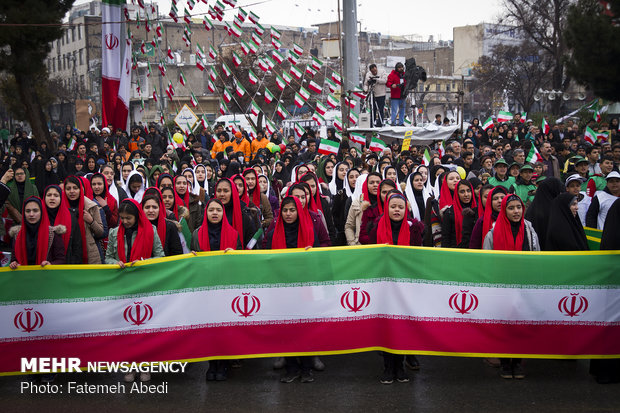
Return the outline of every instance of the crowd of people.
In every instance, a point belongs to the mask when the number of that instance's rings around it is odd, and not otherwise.
[[[299,248],[375,244],[522,251],[581,251],[590,249],[583,226],[602,230],[600,249],[620,249],[620,144],[617,140],[618,120],[612,119],[610,142],[586,143],[577,122],[555,125],[547,135],[517,115],[513,121],[484,130],[476,118],[462,134],[458,131],[447,141],[402,150],[399,140],[377,153],[349,141],[345,132],[337,154],[322,155],[317,152],[321,139],[336,140],[333,129],[323,138],[309,128],[301,139],[258,131],[254,140],[243,129],[229,130],[222,126],[187,137],[182,148],[176,147],[156,125],[132,127],[130,133],[108,127],[81,132],[69,126],[53,133],[53,148],[18,131],[10,141],[0,185],[6,240],[11,249],[10,269],[25,265],[86,264],[111,263],[123,268],[140,260],[200,251]],[[325,367],[317,357],[290,357],[275,362],[286,369],[281,381],[314,381],[312,371]],[[419,368],[418,359],[385,353],[382,383],[409,381],[404,367]],[[504,378],[523,378],[525,374],[520,359],[502,359],[495,362]],[[225,380],[230,364],[223,360],[210,363],[207,380]],[[600,362],[593,371],[601,382],[617,379],[617,368]],[[542,159],[528,162],[534,146]],[[282,149],[270,151],[270,142]],[[422,158],[427,150],[431,160]],[[147,373],[139,379],[150,380]]]

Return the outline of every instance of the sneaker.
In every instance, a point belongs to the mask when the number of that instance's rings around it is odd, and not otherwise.
[[[135,380],[136,374],[134,373],[127,373],[124,377],[124,381],[128,383],[133,382]]]
[[[325,367],[324,363],[320,360],[318,356],[313,356],[312,359],[313,366],[311,367],[316,371],[324,371]]]
[[[506,379],[511,379],[513,378],[513,374],[512,369],[510,366],[506,365],[500,367],[500,377]]]
[[[301,377],[301,383],[310,383],[315,381],[313,380],[315,380],[311,371],[306,371],[308,372],[302,372]]]
[[[145,372],[140,374],[140,381],[143,382],[147,382],[151,380],[151,374],[147,372]]]
[[[398,368],[395,374],[396,378],[397,381],[401,383],[405,383],[410,381],[409,377],[406,373],[403,368]]]
[[[282,369],[285,365],[285,358],[283,357],[277,357],[274,362],[273,367],[273,369]]]
[[[408,369],[416,371],[420,369],[420,364],[415,355],[407,355],[405,358],[405,365]]]
[[[525,377],[525,373],[521,363],[517,363],[512,367],[513,373],[513,377],[516,379],[524,379]]]
[[[281,377],[280,380],[281,383],[291,383],[301,376],[301,374],[299,371],[297,372],[288,373],[288,372]]]
[[[392,370],[385,369],[380,379],[380,383],[385,384],[392,384],[394,380],[394,374]]]

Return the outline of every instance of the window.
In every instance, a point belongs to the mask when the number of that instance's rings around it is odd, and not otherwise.
[[[81,40],[82,38],[82,25],[78,25],[77,30],[78,36],[78,40]]]
[[[75,27],[72,27],[71,30],[71,41],[74,42],[75,42],[76,38],[76,31]]]
[[[79,52],[79,64],[80,66],[84,64],[83,55],[83,53],[84,49],[80,49]]]
[[[73,51],[72,60],[72,64],[71,68],[73,69],[77,64],[78,63],[77,56],[77,51]]]
[[[447,83],[446,86],[446,91],[449,92],[450,90],[450,83]]]
[[[80,84],[79,82],[80,89],[84,89],[85,85],[84,82],[84,75],[80,75],[80,81],[79,79]]]

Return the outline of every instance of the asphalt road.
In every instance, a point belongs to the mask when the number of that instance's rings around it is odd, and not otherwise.
[[[63,385],[64,394],[31,394],[28,389],[22,393],[21,386],[24,377],[0,377],[0,408],[2,412],[169,412],[173,411],[258,412],[410,412],[620,412],[620,384],[598,385],[588,373],[589,361],[525,360],[527,376],[524,380],[507,380],[499,378],[499,370],[488,366],[479,358],[419,357],[421,368],[418,372],[409,372],[411,379],[410,383],[379,384],[383,366],[378,352],[338,356],[322,357],[326,365],[325,371],[315,373],[315,382],[283,384],[278,381],[282,371],[273,370],[273,359],[244,360],[241,368],[232,370],[226,382],[205,382],[205,374],[208,363],[193,363],[185,374],[154,375],[150,384],[159,385],[167,382],[167,394],[145,394],[129,393],[129,385],[125,394],[66,394],[67,383],[110,384],[122,383],[122,375],[85,373],[59,375],[53,384]]]

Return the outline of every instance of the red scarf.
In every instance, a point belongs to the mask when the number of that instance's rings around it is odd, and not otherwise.
[[[228,248],[236,249],[238,245],[239,233],[229,224],[223,204],[217,199],[214,198],[209,200],[205,208],[203,223],[198,231],[198,238],[201,251],[211,251],[208,226],[210,225],[207,215],[207,209],[211,203],[215,202],[221,205],[224,213],[221,223],[220,243],[219,250],[224,250]]]
[[[481,196],[482,190],[481,190],[477,198],[478,210],[478,218],[482,218],[484,215],[486,205],[484,204],[483,206],[482,198]]]
[[[232,225],[242,239],[244,234],[243,227],[243,218],[241,208],[240,200],[236,186],[233,181],[228,178],[221,178],[217,183],[215,188],[217,194],[217,188],[220,184],[224,183],[228,183],[231,188],[231,198],[229,202],[232,202],[233,212],[233,220]]]
[[[310,208],[313,212],[318,212],[319,209],[323,214],[323,209],[321,200],[320,189],[318,178],[316,174],[312,172],[307,172],[300,178],[300,182],[305,182],[304,178],[304,177],[309,176],[314,180],[316,187],[316,192],[314,196],[311,195],[312,202],[309,202]]]
[[[84,195],[89,199],[93,200],[94,196],[93,190],[89,180],[85,176],[77,178],[81,180],[83,191],[84,189]]]
[[[382,179],[381,175],[377,173],[374,172],[369,174],[368,175],[365,181],[362,186],[363,200],[368,202],[372,205],[373,203],[371,199],[371,196],[368,189],[368,182],[370,177],[373,176],[380,177],[378,178]],[[375,197],[375,201],[378,201],[379,195],[379,189],[377,189],[377,195],[373,196]]]
[[[142,206],[144,205],[144,198],[146,198],[147,191],[154,192],[156,191],[156,195],[158,196],[159,204],[159,212],[157,220],[157,228],[158,236],[163,246],[166,241],[166,211],[165,207],[163,203],[163,197],[160,190],[156,187],[149,187],[145,192],[145,196],[143,197]]]
[[[100,173],[96,173],[94,174],[93,174],[90,181],[92,182],[92,179],[97,176],[101,177],[103,179],[104,185],[104,192],[106,201],[111,211],[113,211],[117,208],[118,204],[116,199],[111,195],[105,176]],[[92,193],[93,197],[90,199],[94,200],[95,195]],[[91,193],[92,191],[92,185],[90,185],[91,189]]]
[[[509,200],[513,201],[518,199],[523,206],[523,203],[518,196],[507,195],[502,201],[501,210],[499,214],[493,230],[493,250],[523,251],[522,249],[525,233],[523,215],[521,218],[519,225],[519,230],[516,239],[513,235],[511,227],[511,223],[506,214],[506,208]]]
[[[439,201],[439,206],[440,210],[447,206],[451,206],[453,202],[454,197],[453,193],[449,189],[447,183],[447,178],[449,171],[443,178],[442,185],[441,185]]]
[[[385,211],[379,220],[377,228],[377,244],[386,244],[394,245],[391,220],[387,211]],[[401,222],[398,238],[397,245],[410,246],[410,228],[408,220],[408,208],[405,208],[405,216]],[[387,206],[393,198],[403,199],[407,203],[406,199],[402,195],[396,194],[389,195],[387,202]]]
[[[243,183],[244,188],[244,192],[240,199],[242,201],[247,205],[245,206],[249,206],[249,198],[247,184],[244,177],[242,175],[238,174],[232,177],[233,184],[236,179],[241,179]]]
[[[244,177],[249,173],[253,173],[254,175],[256,180],[256,184],[252,194],[252,201],[256,207],[260,208],[261,202],[261,194],[260,185],[258,181],[258,175],[254,169],[252,168],[247,168],[243,171],[243,175]]]
[[[27,203],[32,200],[37,200],[41,210],[41,220],[40,218],[37,234],[36,265],[40,265],[42,262],[47,260],[49,244],[49,229],[50,225],[46,209],[43,207],[43,203],[40,198],[32,196],[26,199],[23,204],[22,209],[22,213],[23,221],[19,232],[16,238],[14,252],[17,262],[21,265],[28,265],[27,242],[26,243],[27,233],[25,211],[25,207]]]
[[[181,204],[187,208],[189,208],[190,197],[189,194],[189,181],[188,183],[186,192],[182,199],[180,196],[177,192],[176,187],[176,181],[179,176],[175,176],[173,182],[173,189],[175,193],[175,203],[176,205],[179,200]],[[174,215],[177,215],[176,211]],[[178,215],[177,218],[178,220]],[[177,200],[178,197],[178,201]]]
[[[78,217],[77,219],[80,230],[82,241],[82,248],[83,252],[82,259],[82,263],[88,264],[88,251],[87,246],[85,225],[84,218],[84,192],[81,185],[80,187],[79,185],[80,191],[78,209]],[[68,208],[70,204],[65,191],[63,191],[63,197],[62,201]],[[81,179],[74,176],[70,176],[65,179],[64,184],[63,182],[65,188],[69,179],[73,178],[82,183]],[[71,227],[66,228],[70,235]],[[55,222],[56,226],[58,224]]]
[[[127,198],[121,202],[130,202],[138,209],[138,217],[136,217],[138,224],[137,233],[131,249],[131,255],[129,261],[133,261],[151,258],[154,239],[154,233],[152,225],[144,213],[140,205],[135,199]],[[119,260],[125,263],[128,262],[125,251],[125,226],[121,223],[118,228],[117,237],[117,248]]]
[[[377,192],[377,207],[379,211],[379,215],[384,213],[384,203],[382,199],[381,198],[381,188],[384,184],[388,184],[392,186],[396,189],[397,189],[397,187],[393,180],[389,179],[385,179],[380,182]]]
[[[286,199],[292,199],[295,203],[296,208],[298,212],[298,217],[297,221],[298,227],[298,231],[297,248],[303,248],[314,245],[314,231],[311,217],[307,211],[302,208],[301,203],[298,198],[292,196],[288,196],[283,200],[282,205]],[[284,222],[282,216],[282,208],[280,208],[280,214],[273,233],[272,244],[272,249],[286,249],[287,247],[284,226]]]
[[[68,205],[64,196],[64,193],[58,185],[49,185],[44,191],[43,197],[44,199],[47,192],[50,187],[56,188],[60,194],[60,202],[54,223],[55,226],[62,225],[66,227],[66,232],[62,236],[66,252],[70,241],[72,224],[71,214],[68,208]],[[46,213],[47,211],[47,205],[46,207]],[[48,216],[49,219],[49,213]]]
[[[469,186],[470,190],[472,191],[472,195],[470,207],[475,208],[477,204],[471,183],[465,180],[461,180],[457,185],[454,192],[454,197],[452,205],[454,214],[455,226],[456,238],[457,244],[461,242],[462,238],[463,214],[462,215],[463,207],[460,198],[458,194],[458,187],[463,183]]]
[[[482,239],[483,244],[486,236],[493,226],[494,221],[493,216],[492,199],[495,194],[502,193],[506,194],[507,190],[502,186],[495,186],[487,195],[486,206],[485,206],[483,222]]]

